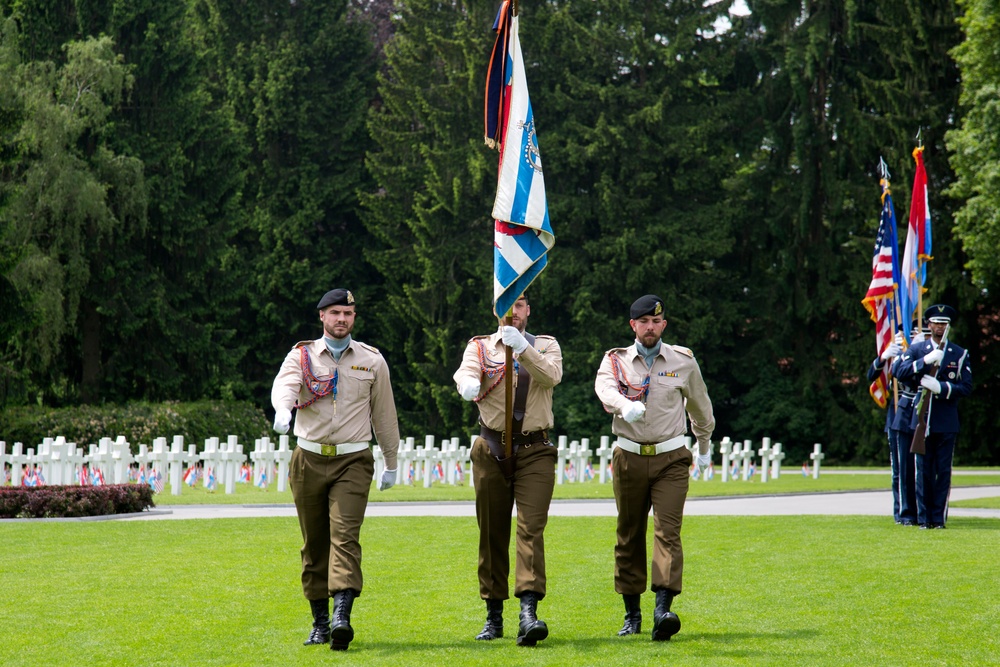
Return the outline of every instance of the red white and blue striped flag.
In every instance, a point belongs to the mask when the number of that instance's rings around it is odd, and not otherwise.
[[[876,324],[876,340],[877,354],[881,354],[892,341],[897,319],[894,310],[896,293],[899,282],[898,248],[896,230],[896,219],[888,179],[882,179],[882,210],[872,258],[872,279],[865,297],[862,302]],[[887,406],[889,378],[889,365],[885,364],[880,374],[870,386],[870,394],[879,406],[883,408]]]
[[[493,29],[497,35],[487,75],[485,119],[487,146],[500,148],[500,160],[497,190],[492,214],[495,221],[494,244],[494,311],[497,317],[503,317],[547,265],[547,252],[555,243],[550,223],[535,122],[526,84],[525,72],[518,34],[518,22],[509,0],[500,7]]]
[[[914,149],[912,154],[916,164],[906,240],[900,266],[899,302],[901,307],[903,332],[908,344],[910,341],[909,322],[913,319],[921,319],[919,304],[922,290],[926,280],[926,261],[931,260],[931,222],[928,203],[928,192],[927,177],[923,159],[923,146]]]

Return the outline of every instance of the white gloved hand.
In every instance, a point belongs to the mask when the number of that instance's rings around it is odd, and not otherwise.
[[[891,358],[899,356],[902,352],[902,346],[895,342],[886,347],[886,348],[881,355],[881,361],[887,361]]]
[[[386,469],[382,474],[379,485],[379,490],[384,491],[394,486],[397,476],[397,470],[392,470]]]
[[[926,388],[934,394],[939,394],[941,390],[941,383],[935,378],[925,374],[920,381],[921,386]]]
[[[711,463],[711,454],[700,454],[696,456],[695,461],[696,470],[701,471],[707,470]]]
[[[904,341],[904,337],[902,332],[897,332],[894,338],[894,343],[902,348]]]
[[[501,326],[500,331],[503,343],[507,346],[512,348],[515,353],[520,354],[528,347],[528,343],[525,337],[513,326]]]
[[[937,364],[943,359],[944,353],[941,349],[935,349],[923,356],[923,362],[925,366],[929,366]]]
[[[274,422],[273,429],[277,434],[286,434],[289,429],[292,415],[290,410],[281,408],[283,409],[277,409]]]
[[[481,388],[480,381],[464,380],[458,384],[458,390],[463,400],[470,401],[477,397]]]
[[[640,419],[644,414],[645,410],[645,406],[643,403],[636,401],[632,401],[621,410],[621,415],[628,423],[633,423]]]

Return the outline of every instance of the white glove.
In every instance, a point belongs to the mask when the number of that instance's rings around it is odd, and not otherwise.
[[[621,411],[621,415],[628,423],[633,423],[641,419],[645,411],[645,406],[643,403],[636,401],[630,401]]]
[[[289,430],[291,419],[291,410],[281,408],[276,410],[276,413],[274,423],[273,430],[279,434],[286,434]]]
[[[889,345],[881,355],[881,361],[887,361],[891,358],[899,356],[902,352],[902,346],[895,342]]]
[[[379,490],[384,491],[394,486],[397,476],[397,470],[392,470],[386,469],[383,473],[379,485]]]
[[[943,359],[944,353],[941,349],[935,349],[923,356],[923,362],[925,366],[929,366],[937,364]]]
[[[458,384],[458,390],[463,400],[470,401],[474,399],[479,394],[481,387],[480,381],[464,380]]]
[[[528,347],[528,343],[525,337],[513,326],[501,326],[500,331],[503,343],[507,346],[512,348],[515,353],[520,354]]]
[[[894,338],[893,342],[897,345],[902,349],[904,341],[904,337],[902,332],[897,332]]]
[[[926,388],[934,394],[939,394],[941,390],[941,383],[935,378],[925,374],[920,381],[921,386]]]
[[[711,454],[700,454],[696,456],[695,461],[696,470],[701,471],[707,470],[711,463]]]

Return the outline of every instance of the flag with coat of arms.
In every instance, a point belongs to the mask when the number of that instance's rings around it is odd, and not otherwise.
[[[498,184],[492,215],[494,219],[494,311],[497,317],[503,318],[517,299],[547,265],[547,254],[555,240],[550,223],[541,160],[534,116],[528,93],[523,59],[519,39],[519,22],[511,2],[506,0],[500,8],[493,29],[497,34],[487,73],[485,108],[485,139],[488,146],[500,149]]]

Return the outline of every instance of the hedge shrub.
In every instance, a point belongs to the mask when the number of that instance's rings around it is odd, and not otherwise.
[[[154,438],[165,437],[169,440],[175,435],[184,435],[186,444],[196,444],[201,452],[206,438],[217,437],[224,440],[228,435],[237,435],[248,452],[254,439],[270,434],[270,423],[260,407],[253,403],[238,401],[199,401],[186,403],[176,402],[154,403],[139,402],[122,405],[88,405],[66,408],[51,408],[31,406],[4,409],[0,416],[0,439],[8,443],[21,442],[26,447],[36,447],[46,437],[62,436],[85,450],[89,444],[97,444],[102,437],[115,438],[122,434],[130,444],[133,453],[137,453],[139,444],[151,445]]]
[[[99,486],[76,486],[0,487],[0,518],[42,518],[98,516],[139,512],[154,506],[152,488],[144,484],[122,484]]]

